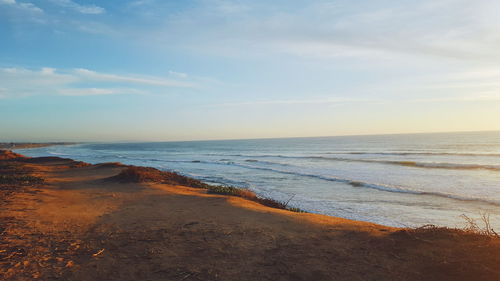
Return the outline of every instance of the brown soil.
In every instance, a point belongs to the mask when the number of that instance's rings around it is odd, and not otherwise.
[[[139,168],[139,174],[148,171],[155,175],[146,180],[109,180],[114,177],[123,178],[131,173],[128,167],[118,164],[85,165],[68,159],[40,158],[34,161],[0,160],[0,175],[11,176],[24,175],[43,179],[43,183],[30,181],[14,184],[0,184],[0,279],[7,280],[303,280],[500,280],[500,239],[460,231],[437,228],[397,229],[374,224],[312,214],[291,212],[267,207],[240,197],[207,194],[205,189],[181,186],[172,178],[168,178],[168,185],[162,174]]]
[[[0,160],[6,160],[18,158],[24,158],[24,156],[13,152],[9,150],[0,150]]]

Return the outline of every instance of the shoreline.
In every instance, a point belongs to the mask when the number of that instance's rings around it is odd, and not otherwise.
[[[93,280],[360,280],[499,280],[500,242],[498,238],[459,230],[431,227],[414,229],[391,227],[316,214],[294,212],[269,207],[244,197],[216,194],[196,180],[149,168],[135,167],[138,171],[129,171],[131,166],[115,163],[92,164],[56,157],[23,158],[20,154],[0,152],[1,221],[0,272],[10,280],[40,279]]]
[[[59,142],[39,143],[34,143],[14,142],[0,142],[0,150],[5,149],[10,149],[8,150],[17,149],[24,149],[37,148],[53,146],[60,145],[70,145],[79,144],[75,142]]]
[[[237,146],[229,145],[227,153],[217,148],[212,151],[210,147],[202,147],[191,150],[183,145],[173,148],[181,153],[165,154],[163,150],[173,149],[168,146],[157,146],[153,143],[142,143],[137,146],[120,143],[84,143],[76,145],[36,149],[19,149],[14,151],[32,156],[51,156],[68,157],[92,163],[107,161],[122,161],[127,164],[148,166],[164,170],[172,170],[182,174],[202,180],[209,184],[227,185],[249,189],[264,197],[285,201],[294,197],[289,205],[314,213],[370,222],[397,227],[416,227],[429,224],[460,228],[466,223],[461,215],[465,214],[476,220],[481,220],[480,215],[485,212],[491,214],[493,227],[500,230],[500,222],[498,218],[498,199],[494,196],[487,196],[490,189],[496,188],[494,175],[483,175],[481,181],[474,181],[474,177],[487,170],[495,171],[494,164],[472,165],[466,162],[442,161],[424,160],[402,161],[350,159],[344,157],[330,156],[331,151],[318,156],[311,152],[297,157],[292,153],[273,148],[270,152],[240,153]],[[384,166],[395,175],[390,177],[378,177]],[[315,193],[304,187],[315,185],[322,193]],[[405,151],[387,153],[400,155],[415,154],[415,152]],[[349,152],[345,155],[354,155],[367,153],[358,151]],[[250,173],[261,173],[258,177],[246,177]],[[427,176],[436,177],[433,181],[426,180]],[[447,152],[438,155],[458,155]],[[461,155],[481,155],[469,152]],[[425,152],[424,155],[434,155],[434,152]],[[464,187],[474,185],[474,189]],[[248,144],[242,148],[248,150]],[[192,152],[199,149],[204,152]],[[355,167],[351,168],[351,161]]]

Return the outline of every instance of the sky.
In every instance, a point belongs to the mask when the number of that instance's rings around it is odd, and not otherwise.
[[[0,141],[152,141],[286,137],[462,131],[500,130],[500,1],[488,0],[368,0],[312,1],[286,0],[264,1],[195,0],[171,1],[166,0],[98,1],[68,0],[0,0]]]

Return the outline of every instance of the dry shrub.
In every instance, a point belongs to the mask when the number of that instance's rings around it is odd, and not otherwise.
[[[459,228],[443,227],[430,224],[424,225],[420,227],[409,229],[405,229],[401,231],[410,234],[421,234],[438,236],[461,235],[467,235],[475,237],[492,238],[500,238],[500,236],[492,227],[490,221],[490,215],[486,213],[480,213],[480,221],[482,222],[482,226],[474,219],[467,216],[464,214],[460,215],[465,221],[465,225],[463,228]]]
[[[34,176],[28,175],[0,175],[0,184],[18,184],[27,185],[40,184],[44,182],[42,178]]]
[[[289,201],[284,202],[278,201],[273,199],[260,197],[253,192],[247,189],[244,189],[231,186],[208,186],[208,193],[236,196],[244,198],[258,203],[270,207],[280,209],[289,210],[295,212],[305,212],[298,208],[289,208],[288,204],[293,197],[288,200]]]
[[[279,209],[287,209],[287,205],[285,203],[268,198],[263,198],[257,197],[254,201],[266,206]]]
[[[36,164],[63,162],[77,162],[73,160],[68,158],[64,158],[52,156],[45,156],[43,157],[27,158],[23,159],[23,161],[21,162]]]
[[[10,175],[14,174],[19,175],[28,174],[30,173],[34,170],[32,169],[24,166],[16,162],[8,161],[4,162],[0,162],[0,174],[6,175]]]
[[[464,214],[460,216],[465,220],[466,224],[464,228],[465,231],[471,233],[483,235],[493,237],[500,237],[500,236],[492,227],[490,221],[490,214],[483,212],[484,213],[480,213],[480,221],[482,222],[483,226],[481,226],[477,223],[475,219],[471,218]]]
[[[129,166],[117,175],[109,178],[107,180],[122,182],[122,183],[133,182],[139,183],[142,182],[148,182],[169,184],[200,188],[206,188],[208,185],[198,180],[184,176],[171,172],[166,172],[150,167]]]
[[[206,184],[198,180],[170,172],[161,171],[157,169],[149,167],[129,166],[128,167],[118,174],[118,175],[108,178],[108,180],[122,182],[122,183],[133,182],[137,183],[146,182],[162,183],[167,184],[179,185],[198,188],[206,188],[208,193],[242,197],[269,207],[288,210],[296,212],[305,212],[297,208],[288,208],[288,203],[291,199],[286,202],[282,202],[267,198],[258,197],[255,193],[247,189],[238,188],[233,186],[211,185]]]
[[[78,168],[91,166],[93,165],[82,161],[75,161],[68,166],[71,168]]]
[[[247,189],[239,189],[238,195],[243,198],[251,200],[255,200],[257,197],[255,193]]]

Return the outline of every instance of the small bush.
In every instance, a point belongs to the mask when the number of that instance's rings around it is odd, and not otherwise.
[[[0,162],[0,174],[7,175],[19,175],[31,173],[33,169],[23,166],[18,163],[14,162]]]
[[[208,193],[236,196],[244,198],[261,204],[269,207],[303,213],[304,211],[298,208],[287,207],[289,200],[287,202],[283,202],[268,198],[259,197],[253,192],[247,189],[243,189],[231,186],[217,186],[208,186]]]
[[[293,207],[291,207],[287,209],[289,210],[289,211],[301,213],[305,213],[307,212],[299,208]]]
[[[34,176],[28,175],[0,175],[0,184],[40,184],[44,182],[42,178]]]
[[[431,224],[424,225],[416,228],[413,228],[400,231],[408,234],[447,235],[453,234],[458,234],[463,235],[463,234],[486,238],[500,238],[500,235],[491,227],[490,220],[490,215],[486,213],[480,213],[480,220],[484,226],[479,225],[476,220],[465,215],[466,214],[460,215],[465,221],[465,226],[462,228],[455,228],[438,226]]]
[[[253,192],[247,189],[238,189],[238,192],[239,196],[245,198],[245,199],[254,200],[257,198],[257,195]]]
[[[480,221],[481,221],[483,225],[482,227],[477,223],[475,219],[469,217],[464,214],[460,216],[465,220],[466,224],[464,228],[465,231],[471,233],[489,236],[492,237],[500,237],[500,236],[492,227],[490,221],[490,215],[487,213],[480,213]]]
[[[150,182],[172,184],[198,188],[206,188],[208,193],[242,197],[269,207],[293,211],[294,212],[305,212],[297,208],[291,208],[287,207],[288,203],[291,199],[286,202],[282,202],[267,198],[258,197],[255,193],[247,189],[238,188],[233,186],[215,185],[206,184],[198,180],[170,172],[165,172],[154,168],[135,166],[128,166],[128,167],[118,174],[118,175],[108,178],[108,180],[122,182],[122,183],[131,182]]]
[[[198,180],[170,172],[165,172],[154,168],[146,167],[133,166],[129,166],[124,170],[117,175],[107,179],[109,180],[121,182],[149,182],[170,184],[179,185],[198,188],[207,188],[208,185]]]
[[[223,186],[221,185],[213,186],[212,185],[208,187],[208,193],[217,194],[227,195],[240,196],[240,189],[237,188],[232,186]]]

